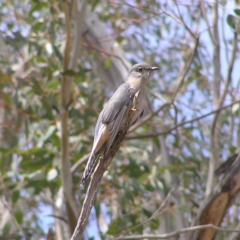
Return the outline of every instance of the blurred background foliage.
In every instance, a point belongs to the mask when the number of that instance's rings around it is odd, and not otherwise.
[[[239,149],[240,117],[239,103],[231,104],[239,100],[239,38],[237,34],[239,30],[239,7],[237,1],[167,1],[163,0],[151,1],[138,0],[134,1],[91,1],[87,4],[109,34],[103,42],[110,36],[124,52],[126,58],[130,65],[140,62],[146,62],[159,68],[149,83],[148,114],[152,114],[151,118],[129,133],[122,146],[104,177],[86,230],[85,239],[108,239],[123,234],[164,233],[190,225],[195,210],[204,198],[209,179],[209,163],[212,155],[217,152],[216,167]],[[72,171],[73,191],[79,214],[87,188],[79,185],[86,162],[86,156],[91,150],[95,123],[102,108],[115,89],[111,84],[111,80],[103,78],[95,64],[96,60],[102,62],[103,71],[111,68],[114,54],[101,54],[105,51],[84,36],[89,29],[84,29],[82,36],[82,47],[76,71],[68,70],[64,72],[63,63],[65,56],[66,32],[65,15],[62,1],[14,0],[2,0],[0,4],[0,190],[0,239],[69,239],[71,232],[62,186],[61,169],[61,82],[63,76],[73,77],[69,107],[68,129],[69,137],[69,158],[72,166],[80,161],[78,167]],[[222,224],[234,228],[239,222],[239,197],[230,209]],[[217,119],[217,124],[213,125],[216,114],[215,109],[226,105],[232,105],[222,110]],[[183,122],[200,117],[212,111],[209,116],[181,125]],[[231,234],[222,233],[217,235],[217,239],[227,239]],[[72,1],[67,3],[71,12]],[[215,150],[212,144],[215,137]],[[179,124],[174,130],[168,130]],[[166,195],[168,202],[164,203]],[[226,89],[226,96],[222,98]]]

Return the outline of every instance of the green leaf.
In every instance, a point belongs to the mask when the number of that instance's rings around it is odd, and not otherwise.
[[[4,226],[2,230],[2,233],[7,235],[10,231],[11,229],[11,223],[9,222],[7,222]]]
[[[235,14],[239,16],[240,16],[240,9],[234,9]]]
[[[58,47],[54,45],[53,46],[53,50],[60,61],[62,61],[63,60],[62,53],[60,52]]]
[[[236,23],[237,19],[234,15],[229,14],[227,17],[227,22],[230,27],[231,27],[234,31],[236,27]]]
[[[43,22],[37,22],[36,24],[32,26],[32,30],[35,32],[39,32],[41,29],[43,25]]]
[[[158,136],[156,136],[152,138],[153,140],[153,141],[157,147],[158,148],[160,148],[160,142]]]
[[[17,190],[13,192],[12,197],[12,202],[15,203],[16,203],[19,198],[20,194],[21,193]]]
[[[61,73],[63,75],[72,76],[76,76],[80,75],[81,77],[81,73],[80,72],[76,72],[70,69],[67,70]]]
[[[100,1],[96,0],[91,0],[90,3],[92,6],[92,11],[94,11],[95,7],[96,9],[97,3]]]
[[[110,58],[106,60],[105,59],[104,64],[105,68],[107,69],[111,66],[112,62]]]
[[[16,211],[15,214],[14,213],[16,219],[19,224],[22,224],[23,220],[23,216],[24,216],[22,211]]]
[[[118,234],[121,233],[122,229],[122,220],[119,218],[118,218],[114,220],[110,223],[109,228],[107,232],[109,235],[113,235],[113,236]]]
[[[44,9],[48,9],[49,5],[47,2],[41,2],[39,3],[32,7],[32,8],[29,13],[29,15],[33,15],[34,12],[39,12]]]
[[[151,212],[145,208],[143,208],[143,212],[146,217],[149,218],[152,216],[152,212]]]
[[[150,223],[150,228],[153,230],[155,230],[159,228],[159,219],[152,219]]]
[[[142,183],[148,178],[149,174],[150,173],[146,173],[142,174],[138,179],[138,182],[141,184]]]

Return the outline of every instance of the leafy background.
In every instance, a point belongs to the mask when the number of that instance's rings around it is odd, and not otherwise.
[[[149,83],[148,107],[145,116],[148,120],[141,123],[130,132],[107,172],[102,180],[98,196],[90,216],[84,239],[110,239],[122,234],[164,233],[189,226],[196,210],[206,196],[210,194],[218,179],[213,177],[214,170],[223,161],[238,151],[240,141],[239,76],[239,21],[240,13],[238,1],[115,1],[88,1],[82,27],[76,23],[80,15],[77,11],[84,3],[76,1],[29,1],[3,0],[0,4],[0,31],[0,181],[0,239],[69,239],[77,220],[87,189],[79,184],[86,164],[87,154],[91,151],[94,127],[98,116],[106,101],[126,77],[130,66],[138,62],[146,62],[159,68]],[[239,220],[239,197],[222,221],[222,226],[236,228]],[[77,41],[78,51],[75,66],[69,67],[74,54],[74,41]],[[231,239],[232,233],[219,233],[216,239]],[[89,26],[97,23],[106,31]],[[80,37],[75,33],[77,28],[81,28]],[[67,153],[66,161],[63,160],[63,152]],[[105,37],[93,39],[101,33]],[[228,105],[220,112],[214,111]],[[67,136],[63,136],[64,128],[67,132]],[[68,191],[64,198],[63,191]]]

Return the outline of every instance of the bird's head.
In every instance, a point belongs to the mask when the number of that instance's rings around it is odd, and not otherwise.
[[[145,82],[146,80],[147,82],[152,72],[158,69],[158,67],[152,67],[145,63],[137,63],[139,64],[135,64],[130,71],[129,75],[130,79],[132,77],[137,79],[141,79],[140,80]]]

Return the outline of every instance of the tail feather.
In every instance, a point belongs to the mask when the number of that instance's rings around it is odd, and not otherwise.
[[[88,161],[87,166],[85,168],[81,182],[82,185],[84,185],[86,181],[91,174],[92,173],[96,158],[96,155],[93,153],[91,153],[91,154]]]

